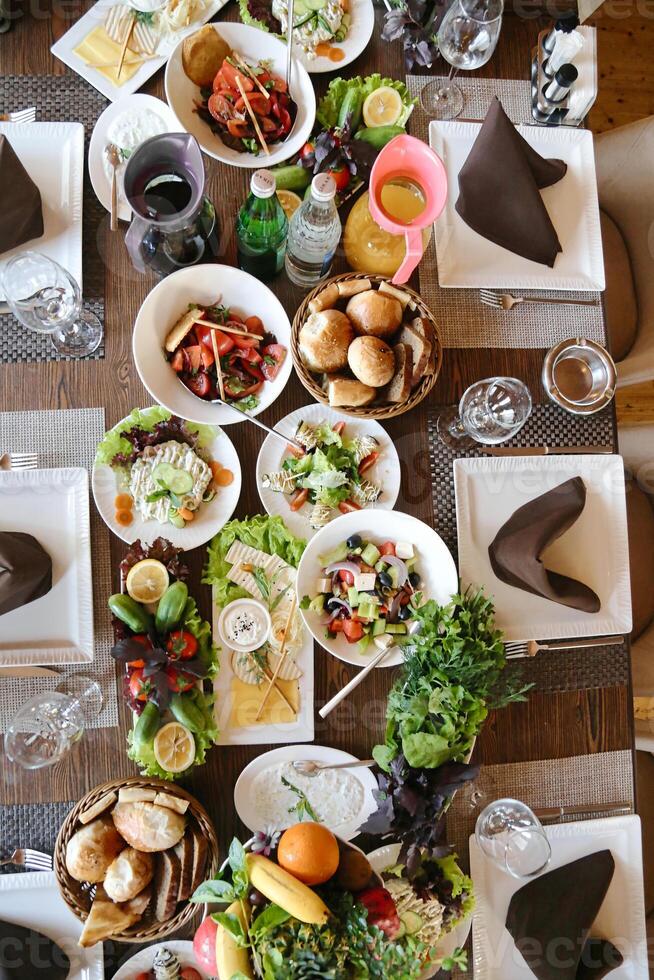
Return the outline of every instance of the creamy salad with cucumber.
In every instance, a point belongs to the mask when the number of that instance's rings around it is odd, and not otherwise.
[[[341,0],[294,0],[294,41],[305,53],[308,59],[312,60],[317,57],[316,49],[321,43],[340,42],[345,39],[350,23],[350,16],[346,11],[346,4]],[[288,0],[272,0],[272,12],[280,23],[282,33],[286,34],[288,21]]]
[[[326,638],[333,638],[342,633],[349,644],[356,644],[358,653],[372,652],[372,648],[386,646],[411,632],[417,611],[423,602],[417,552],[411,543],[391,540],[376,544],[355,533],[327,554],[321,556],[321,576],[316,584],[316,595],[304,597],[300,606],[324,617],[322,621],[326,629]]]

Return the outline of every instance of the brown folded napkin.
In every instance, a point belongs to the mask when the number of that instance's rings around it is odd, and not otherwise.
[[[558,603],[590,613],[599,611],[601,603],[595,592],[581,582],[545,568],[540,557],[545,548],[569,529],[576,521],[584,509],[586,498],[586,489],[581,477],[575,477],[545,493],[519,508],[500,529],[488,549],[491,565],[495,574],[502,582]]]
[[[533,975],[539,980],[579,980],[583,977],[599,978],[617,966],[604,964],[605,973],[584,973],[592,955],[598,952],[595,940],[591,940],[592,946],[587,943],[591,927],[603,903],[614,874],[615,863],[610,850],[604,850],[589,855],[540,876],[527,883],[512,896],[507,915],[506,926]],[[617,956],[622,961],[621,955],[612,945],[608,944]]]
[[[46,595],[52,589],[52,563],[49,555],[32,535],[20,532],[0,532],[0,616]]]
[[[71,976],[71,963],[68,955],[57,943],[38,931],[0,920],[0,980],[64,980]]]
[[[0,188],[4,190],[0,212],[0,254],[42,236],[44,231],[41,196],[39,191],[22,164],[6,136],[0,134]]]
[[[567,166],[562,160],[542,158],[523,138],[505,113],[499,100],[494,98],[467,159],[458,176],[459,196],[455,206],[457,213],[474,231],[492,242],[528,259],[552,267],[561,248],[557,234],[541,197],[540,190],[557,182],[566,174]]]

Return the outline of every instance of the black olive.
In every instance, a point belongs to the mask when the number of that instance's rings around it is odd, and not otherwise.
[[[393,583],[390,575],[386,571],[381,571],[378,575],[378,579],[380,586],[387,588],[391,588]]]
[[[413,588],[417,588],[420,584],[421,580],[420,575],[416,572],[411,572],[409,576],[409,582]]]
[[[331,596],[327,601],[326,606],[329,611],[332,612],[342,608],[341,603]]]
[[[401,606],[398,612],[398,620],[403,621],[409,620],[412,616],[412,612],[411,608],[407,605]]]
[[[348,548],[352,550],[361,547],[362,543],[362,539],[360,535],[354,534],[348,538],[346,543]]]

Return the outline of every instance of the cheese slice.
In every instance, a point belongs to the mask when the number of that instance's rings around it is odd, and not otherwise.
[[[129,48],[118,79],[118,66],[122,47],[110,39],[104,28],[100,26],[91,31],[78,46],[74,49],[74,53],[87,64],[104,64],[111,65],[111,67],[99,67],[94,69],[118,87],[130,79],[139,69],[143,63],[142,58]]]
[[[256,716],[267,687],[267,683],[258,688],[233,676],[231,683],[231,708],[229,722],[229,727],[234,728],[250,727],[256,725],[273,725],[296,722],[299,710],[300,700],[298,681],[277,681],[278,686],[294,707],[293,712],[275,690],[271,691],[258,721]]]
[[[121,3],[111,7],[107,13],[104,24],[106,32],[111,39],[121,46],[131,30],[130,47],[142,54],[151,55],[156,51],[159,39],[157,32],[150,26],[140,20],[134,21],[134,11],[126,4]]]
[[[251,565],[262,569],[267,578],[271,583],[271,596],[273,597],[283,591],[286,586],[295,582],[296,570],[277,556],[273,556],[245,545],[238,541],[234,541],[226,555],[226,559],[232,566],[228,574],[228,579],[246,590],[253,596],[261,601],[266,602],[266,598],[262,593],[254,576],[241,566]],[[289,589],[283,598],[286,599],[291,590]]]

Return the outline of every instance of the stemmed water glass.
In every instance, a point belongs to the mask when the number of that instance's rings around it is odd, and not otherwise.
[[[21,706],[11,720],[5,735],[5,751],[10,760],[26,769],[38,769],[58,763],[82,736],[86,727],[100,712],[103,701],[100,685],[92,678],[82,674],[76,674],[63,679],[54,690],[38,694]]]
[[[450,448],[457,449],[471,448],[476,443],[492,445],[501,443],[515,436],[530,416],[532,408],[532,399],[528,388],[521,380],[505,377],[494,377],[473,383],[464,393],[457,409],[443,412],[438,418],[437,429],[441,441]]]
[[[96,315],[83,309],[80,287],[70,273],[54,260],[36,251],[25,251],[13,257],[0,271],[0,285],[6,301],[14,315],[24,327],[35,332],[49,334],[53,345],[60,354],[71,356],[84,356],[93,353],[100,344],[103,334],[102,325]]]
[[[438,46],[443,59],[451,65],[448,81],[444,83],[437,81],[428,84],[421,90],[421,103],[425,112],[436,119],[445,120],[453,119],[461,113],[464,102],[463,91],[452,81],[457,70],[476,70],[489,61],[497,45],[502,24],[503,0],[455,0],[444,16],[438,31]]]
[[[513,799],[501,799],[487,806],[478,817],[475,829],[476,840],[483,853],[488,857],[500,868],[516,878],[531,877],[541,872],[549,863],[551,856],[551,845],[539,820],[530,808],[525,804]]]

